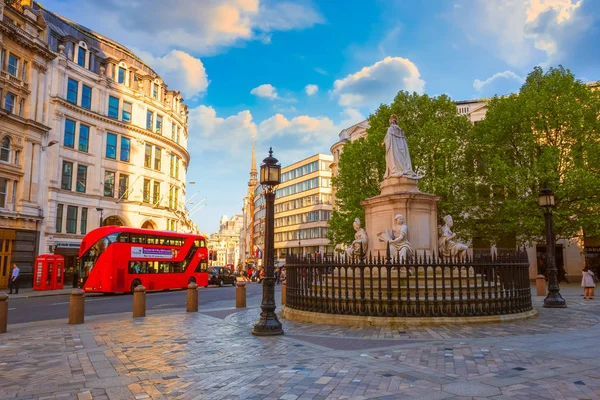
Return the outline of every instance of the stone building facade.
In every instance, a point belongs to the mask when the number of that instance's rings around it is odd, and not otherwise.
[[[210,235],[208,243],[209,251],[216,255],[216,260],[212,261],[212,265],[221,266],[233,265],[236,268],[240,262],[240,234],[243,223],[243,215],[238,214],[229,218],[224,215],[221,218],[219,231]]]
[[[50,129],[50,120],[47,107],[48,65],[56,56],[46,48],[48,29],[44,20],[28,7],[21,6],[19,2],[0,0],[0,175],[0,289],[6,289],[13,262],[21,269],[21,285],[31,285],[33,260],[38,251],[38,232],[44,216],[42,197],[44,190],[44,181],[40,173],[43,169],[43,156],[46,144],[45,139]]]
[[[240,263],[246,266],[252,266],[256,264],[255,250],[253,230],[254,222],[254,193],[258,183],[258,174],[256,166],[255,146],[253,142],[252,147],[252,157],[250,173],[246,195],[243,200],[242,215],[242,226],[240,231],[239,248]]]
[[[42,108],[47,112],[49,131],[42,140],[40,181],[47,183],[39,199],[44,217],[40,224],[40,253],[53,252],[65,256],[65,284],[73,283],[78,249],[84,234],[102,225],[119,225],[142,228],[190,232],[196,230],[185,207],[186,185],[186,172],[190,157],[186,149],[188,140],[187,121],[188,110],[179,91],[171,89],[151,67],[122,45],[51,12],[34,2],[33,10],[47,23],[48,47],[55,57],[50,63],[47,74],[49,100]]]

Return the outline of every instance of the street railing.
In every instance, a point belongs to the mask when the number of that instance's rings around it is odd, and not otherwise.
[[[369,254],[358,259],[343,256],[313,255],[302,256],[288,255],[286,262],[287,287],[286,294],[286,307],[299,310],[332,314],[391,317],[445,317],[484,316],[522,313],[532,309],[529,276],[529,264],[525,251],[515,251],[511,253],[478,255],[476,259],[468,257],[459,258],[419,255],[404,260],[396,257]]]

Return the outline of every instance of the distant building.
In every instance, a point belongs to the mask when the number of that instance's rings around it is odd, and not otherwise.
[[[284,263],[287,254],[302,254],[333,253],[333,247],[329,245],[328,234],[328,221],[331,217],[332,205],[331,182],[331,171],[330,166],[333,160],[332,156],[324,154],[318,154],[284,167],[281,172],[281,182],[276,190],[274,232],[275,262]],[[259,254],[264,252],[264,229],[265,205],[262,185],[255,188],[254,215],[254,239]]]
[[[239,214],[229,218],[224,215],[221,217],[220,224],[220,228],[218,232],[211,234],[208,243],[209,250],[216,254],[216,260],[211,264],[215,265],[224,266],[231,264],[237,267],[240,262],[239,244],[240,236],[240,231],[242,227],[243,219],[243,215]]]
[[[258,174],[256,166],[255,146],[253,142],[252,147],[252,151],[250,175],[246,195],[243,200],[242,215],[242,226],[240,232],[239,247],[240,263],[245,264],[256,264],[256,263],[253,228],[254,226],[254,193],[258,183]]]

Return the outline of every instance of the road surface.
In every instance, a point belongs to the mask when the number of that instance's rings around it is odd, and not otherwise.
[[[70,295],[61,295],[59,296],[35,297],[9,300],[8,324],[14,324],[55,319],[68,318],[68,314]],[[132,312],[132,294],[120,294],[118,295],[104,295],[87,297],[85,301],[85,315],[89,316],[128,312]],[[176,290],[178,291],[148,292],[146,300],[147,311],[174,308],[185,310],[186,302],[186,290]],[[224,307],[235,307],[235,287],[210,287],[199,290],[199,302],[200,308],[208,308],[217,306]],[[247,283],[247,299],[258,298],[262,295],[262,284]]]

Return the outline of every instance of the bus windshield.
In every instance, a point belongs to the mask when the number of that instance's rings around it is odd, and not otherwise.
[[[79,280],[80,284],[84,284],[86,279],[96,263],[96,262],[104,250],[111,244],[117,240],[119,233],[113,233],[99,240],[87,250],[84,254],[80,259],[79,266]]]

